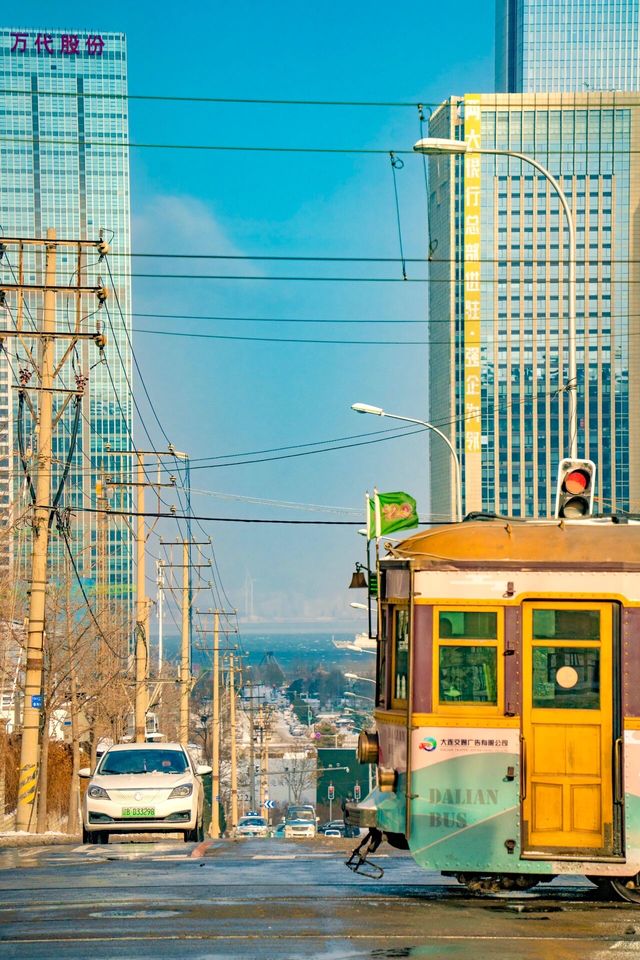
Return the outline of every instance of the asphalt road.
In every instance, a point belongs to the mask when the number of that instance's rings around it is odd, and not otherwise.
[[[313,841],[250,840],[216,842],[205,850],[178,841],[109,843],[108,847],[74,845],[17,847],[0,849],[0,956],[5,960],[90,960],[175,958],[181,960],[226,960],[231,957],[252,960],[390,960],[403,957],[445,960],[623,960],[640,958],[640,909],[624,903],[603,901],[595,887],[580,878],[566,878],[524,893],[473,897],[454,881],[420,871],[407,856],[383,847],[376,858],[386,871],[381,881],[357,877],[343,866],[351,841],[320,839]]]

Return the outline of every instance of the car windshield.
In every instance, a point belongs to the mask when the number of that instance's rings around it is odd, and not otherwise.
[[[181,751],[156,749],[152,750],[138,749],[106,752],[97,771],[100,775],[137,774],[155,773],[178,774],[184,773],[188,766],[186,757]]]
[[[239,822],[239,826],[266,826],[266,821],[262,818],[258,817],[248,818],[242,818]]]
[[[289,806],[287,813],[287,819],[291,820],[295,819],[302,820],[315,820],[314,808],[310,806]]]

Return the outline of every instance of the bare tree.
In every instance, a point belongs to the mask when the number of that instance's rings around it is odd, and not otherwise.
[[[305,790],[315,784],[317,775],[317,755],[312,754],[293,756],[284,759],[284,768],[279,782],[287,787],[292,803],[300,803]]]

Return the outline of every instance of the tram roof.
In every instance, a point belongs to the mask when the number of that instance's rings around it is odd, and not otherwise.
[[[610,518],[573,521],[559,520],[527,521],[505,518],[488,518],[480,520],[469,520],[445,527],[431,528],[416,534],[390,548],[390,558],[423,560],[428,563],[454,563],[526,565],[528,562],[553,566],[625,568],[640,565],[640,523],[615,522]]]

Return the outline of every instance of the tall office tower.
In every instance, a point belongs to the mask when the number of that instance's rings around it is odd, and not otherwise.
[[[640,0],[496,0],[496,38],[495,59],[497,92],[517,93],[584,91],[632,91],[640,89]]]
[[[430,307],[431,333],[430,418],[450,433],[463,465],[465,509],[532,517],[553,514],[557,463],[569,450],[566,385],[568,381],[567,266],[569,248],[566,222],[557,194],[548,180],[528,163],[508,157],[468,153],[463,156],[430,157]],[[640,226],[637,215],[640,198],[640,111],[636,94],[481,95],[450,99],[433,112],[429,136],[466,140],[470,147],[518,151],[535,158],[555,176],[564,190],[576,224],[578,454],[597,461],[597,510],[640,509],[640,433],[630,428],[630,412],[640,409]],[[451,517],[453,474],[450,452],[437,436],[431,438],[432,515]]]
[[[128,332],[131,294],[126,256],[130,253],[130,217],[126,47],[123,34],[3,28],[0,32],[0,227],[5,238],[44,238],[53,227],[59,240],[97,240],[102,230],[114,256],[114,284],[106,305],[98,314],[108,340],[103,363],[94,344],[82,339],[66,362],[59,387],[76,389],[76,376],[88,378],[77,443],[60,506],[72,510],[97,506],[103,474],[114,474],[129,466],[106,451],[131,448],[131,360]],[[132,555],[130,531],[122,521],[111,517],[106,533],[94,514],[76,512],[72,526],[76,562],[86,590],[93,588],[100,564],[98,549],[106,560],[100,599],[116,604],[120,616],[131,607]],[[17,413],[15,385],[23,368],[33,388],[37,385],[30,353],[37,362],[38,345],[27,333],[42,317],[42,293],[29,293],[20,306],[17,295],[7,293],[8,327],[14,327],[21,309],[24,343],[13,337],[4,341],[3,367],[0,371],[0,418],[4,420],[5,406]],[[57,283],[61,286],[111,284],[106,265],[96,254],[85,262],[79,279],[77,251],[61,245],[57,253]],[[72,404],[61,417],[54,434],[54,491],[64,468],[73,428]],[[15,449],[12,517],[15,522],[30,504],[29,486]],[[25,252],[23,282],[44,283],[44,248],[32,247]],[[76,302],[60,292],[56,296],[56,330],[70,330],[76,318]],[[17,252],[9,244],[0,261],[0,276],[6,284],[18,280]],[[0,424],[0,499],[4,500],[11,439],[5,443],[5,421]],[[83,295],[81,306],[85,331],[95,330],[97,304],[94,296]],[[61,576],[59,562],[66,552],[54,526],[51,551],[54,579]],[[28,555],[29,530],[18,523],[19,537],[15,560],[19,568]],[[34,419],[26,412],[24,444],[28,459],[33,453]],[[127,488],[118,488],[111,499],[112,507],[128,507],[131,498]],[[56,357],[61,360],[69,340],[56,340]],[[59,413],[65,394],[54,393],[54,413]],[[7,405],[7,388],[14,395]]]

